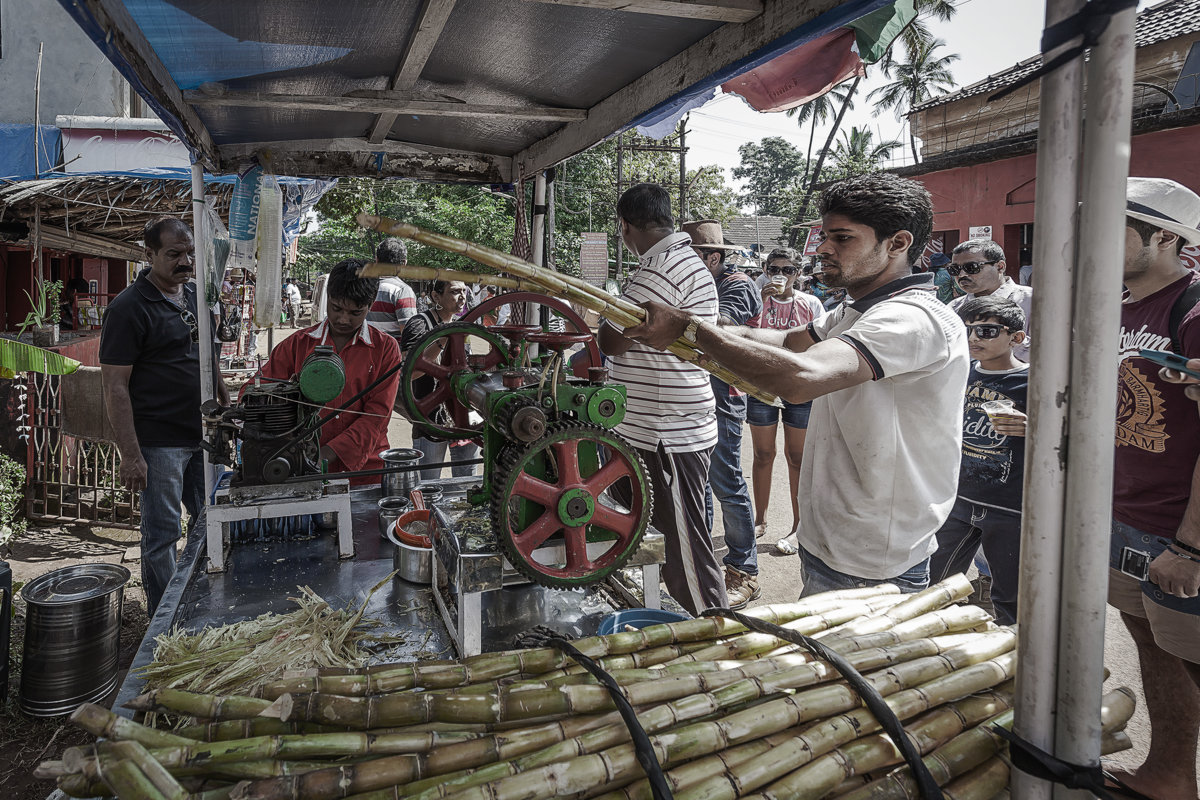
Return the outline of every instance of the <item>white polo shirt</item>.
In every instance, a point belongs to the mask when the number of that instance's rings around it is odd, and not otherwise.
[[[936,548],[935,536],[955,503],[961,454],[963,401],[970,364],[964,325],[950,308],[938,300],[931,274],[903,277],[858,300],[840,306],[811,323],[808,329],[817,340],[837,337],[852,345],[874,369],[874,380],[814,399],[799,482],[801,545],[838,572],[879,581],[899,576],[931,555]]]
[[[667,452],[695,452],[715,446],[717,433],[714,397],[708,372],[667,352],[656,350],[635,342],[626,353],[612,358],[610,374],[612,382],[626,385],[628,402],[626,417],[614,430],[640,449],[655,450],[660,443]],[[714,280],[710,271],[691,248],[691,237],[685,233],[675,233],[661,240],[640,258],[640,266],[623,289],[624,298],[634,303],[654,300],[686,311],[713,325],[718,320],[718,298]],[[618,332],[624,329],[610,321]]]

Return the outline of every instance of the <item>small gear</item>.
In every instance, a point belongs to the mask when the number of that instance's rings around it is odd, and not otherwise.
[[[652,494],[645,466],[635,450],[621,438],[599,426],[576,422],[564,422],[551,425],[542,439],[523,447],[508,445],[498,457],[492,485],[492,526],[513,567],[535,583],[559,589],[579,588],[598,582],[625,564],[638,548],[651,517]],[[552,557],[555,563],[546,563],[547,555],[556,551],[561,555]],[[596,554],[596,543],[608,545]],[[537,555],[543,560],[535,560],[534,552],[545,546]]]

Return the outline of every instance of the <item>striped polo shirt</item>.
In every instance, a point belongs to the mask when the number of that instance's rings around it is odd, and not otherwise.
[[[376,329],[398,338],[408,320],[416,314],[417,308],[416,296],[412,288],[400,278],[392,276],[381,278],[376,296],[368,312],[366,323]]]
[[[714,398],[707,372],[668,353],[635,342],[628,352],[612,358],[611,380],[627,387],[628,407],[625,419],[615,430],[638,448],[653,450],[661,443],[667,452],[694,452],[714,447],[716,442],[716,422]],[[677,232],[661,240],[640,259],[640,267],[629,279],[623,290],[624,298],[635,303],[656,301],[687,311],[714,325],[718,317],[718,299],[713,276],[692,249],[690,235]]]

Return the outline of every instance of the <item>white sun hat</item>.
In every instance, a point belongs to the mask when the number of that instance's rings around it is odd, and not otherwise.
[[[1200,245],[1200,196],[1176,181],[1161,178],[1129,177],[1127,183],[1127,215],[1177,234],[1191,245]]]

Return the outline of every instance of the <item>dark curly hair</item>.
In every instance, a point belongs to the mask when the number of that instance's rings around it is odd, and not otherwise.
[[[359,306],[369,305],[373,302],[378,291],[379,278],[359,278],[358,273],[366,264],[365,260],[352,258],[341,261],[330,270],[326,286],[329,298],[347,301]]]
[[[820,195],[819,210],[821,214],[842,214],[855,223],[872,227],[879,242],[902,230],[909,231],[914,241],[907,252],[910,267],[918,261],[931,237],[933,225],[933,206],[930,194],[920,183],[887,173],[875,173],[845,179],[828,186]]]

